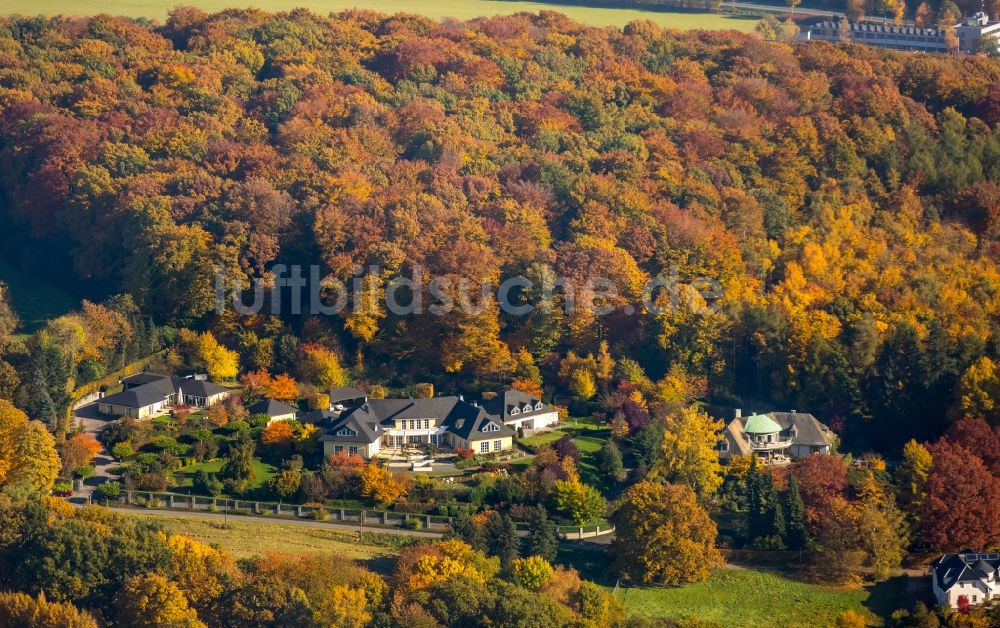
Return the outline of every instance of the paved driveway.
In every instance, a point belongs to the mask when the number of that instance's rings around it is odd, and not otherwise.
[[[81,489],[68,500],[73,503],[85,503],[90,501],[95,490],[100,484],[110,479],[109,469],[118,464],[107,449],[103,448],[94,459],[94,474],[85,480]],[[109,418],[99,413],[97,409],[97,403],[92,403],[83,406],[74,411],[74,422],[82,427],[85,432],[90,434],[97,438],[106,426],[117,421],[117,419]]]

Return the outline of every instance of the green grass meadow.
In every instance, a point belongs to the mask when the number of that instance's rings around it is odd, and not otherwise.
[[[619,590],[619,596],[630,616],[658,619],[679,619],[692,616],[703,622],[731,628],[768,626],[803,627],[836,625],[838,616],[849,610],[864,615],[874,623],[881,614],[891,612],[892,608],[881,608],[883,600],[890,602],[892,598],[902,599],[904,583],[893,579],[874,588],[853,589],[810,584],[795,580],[779,573],[738,568],[717,569],[707,581],[674,588],[650,587],[636,587]]]
[[[588,417],[586,418],[571,418],[557,429],[551,430],[519,441],[523,444],[533,448],[543,445],[550,445],[565,435],[570,435],[581,454],[579,472],[583,481],[596,487],[607,497],[614,498],[616,489],[598,467],[598,453],[610,436],[610,428]],[[516,471],[525,470],[531,463],[531,458],[523,458],[514,461],[511,465]]]
[[[220,521],[216,519],[208,520],[180,515],[176,517],[156,517],[156,521],[169,533],[185,535],[208,544],[226,549],[239,559],[262,555],[266,552],[295,553],[319,553],[359,562],[380,573],[389,574],[399,551],[398,542],[401,537],[390,537],[384,534],[366,533],[364,539],[359,541],[356,534],[339,530],[285,524],[273,522],[249,522],[240,520]],[[137,511],[136,516],[149,516]]]
[[[154,19],[163,22],[169,10],[179,4],[193,5],[210,12],[236,7],[256,7],[273,12],[286,11],[299,7],[304,7],[322,14],[358,8],[374,10],[385,13],[415,13],[435,19],[454,18],[465,20],[483,16],[503,15],[520,12],[559,11],[581,23],[596,26],[622,26],[633,20],[650,20],[663,27],[685,30],[698,29],[731,29],[747,32],[752,31],[757,22],[757,18],[744,18],[711,13],[653,11],[634,9],[589,7],[534,2],[497,0],[464,0],[458,3],[445,0],[369,0],[361,2],[357,0],[267,0],[255,2],[244,0],[82,0],[4,0],[0,6],[0,15],[20,14],[27,15],[45,14],[88,15],[104,13]]]
[[[846,611],[853,611],[867,618],[871,625],[878,625],[897,608],[910,607],[916,598],[908,591],[908,580],[906,576],[895,577],[885,582],[862,588],[851,588],[813,584],[796,579],[792,574],[764,568],[731,565],[714,571],[707,581],[677,587],[643,586],[625,586],[620,583],[615,592],[629,616],[654,620],[677,620],[694,617],[706,626],[718,626],[726,628],[756,628],[764,626],[800,627],[821,627],[837,625],[837,618]],[[610,557],[605,548],[592,544],[561,544],[557,563],[574,566],[583,577],[615,591],[616,583]]]
[[[219,473],[225,462],[224,460],[215,460],[189,466],[182,469],[184,480],[180,486],[184,488],[191,488],[193,479],[197,472],[203,470],[209,473]],[[270,480],[278,471],[273,465],[265,463],[258,459],[255,459],[253,464],[255,477],[252,483],[252,488],[258,488],[267,484]]]

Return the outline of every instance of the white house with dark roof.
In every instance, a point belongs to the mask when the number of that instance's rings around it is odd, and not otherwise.
[[[979,553],[968,550],[961,553],[944,555],[932,563],[932,589],[939,604],[958,609],[962,604],[962,597],[969,606],[978,606],[994,600],[1000,593],[1000,553]]]
[[[496,453],[512,449],[516,428],[537,429],[559,421],[555,409],[519,391],[508,391],[484,403],[467,402],[460,396],[445,396],[426,399],[357,399],[352,391],[339,396],[336,402],[331,396],[331,409],[306,413],[301,420],[314,423],[321,429],[320,441],[324,443],[324,455],[342,452],[370,459],[382,453],[410,448],[446,447],[471,449],[477,454]]]
[[[724,439],[719,445],[719,459],[726,460],[739,455],[755,455],[766,464],[783,464],[813,454],[829,454],[836,441],[836,435],[826,426],[809,413],[787,412],[771,412],[743,417],[741,411],[736,409],[736,416],[723,430]]]
[[[336,409],[341,410],[358,406],[367,401],[367,395],[362,391],[352,387],[342,387],[338,388],[333,388],[328,391],[329,400],[331,409]]]
[[[145,418],[163,414],[176,405],[184,405],[204,408],[223,400],[231,394],[231,390],[198,377],[183,378],[147,372],[143,372],[121,379],[124,391],[103,397],[97,401],[99,413],[114,416],[125,416],[135,418]]]
[[[518,390],[507,390],[493,398],[483,401],[482,405],[489,415],[498,418],[506,425],[514,429],[534,430],[549,427],[558,423],[559,418],[556,408],[544,403],[539,399]]]

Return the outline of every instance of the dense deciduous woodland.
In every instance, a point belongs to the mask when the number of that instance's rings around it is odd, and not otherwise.
[[[239,354],[246,370],[273,368],[296,335],[319,334],[364,376],[432,377],[464,386],[541,375],[550,391],[560,383],[585,399],[611,374],[601,372],[601,342],[623,367],[657,380],[670,373],[706,383],[710,401],[810,410],[842,434],[847,445],[896,455],[905,440],[935,438],[962,415],[997,420],[1000,374],[996,373],[1000,213],[1000,63],[984,58],[902,54],[860,47],[768,43],[732,32],[669,32],[639,21],[621,30],[582,27],[555,13],[525,14],[459,23],[357,11],[326,17],[303,11],[280,15],[236,10],[210,15],[182,7],[161,27],[110,17],[0,20],[0,189],[4,252],[26,268],[75,284],[94,300],[124,291],[157,326],[206,326]],[[240,287],[278,263],[322,264],[326,274],[349,282],[356,266],[377,265],[376,291],[387,277],[423,267],[424,275],[492,282],[517,274],[538,278],[546,265],[565,277],[609,276],[622,290],[614,314],[540,312],[522,318],[485,313],[396,317],[379,308],[322,320],[217,317],[213,312],[214,269],[221,266]],[[713,310],[683,306],[653,316],[637,306],[645,280],[673,272],[683,284],[708,276],[725,288]]]

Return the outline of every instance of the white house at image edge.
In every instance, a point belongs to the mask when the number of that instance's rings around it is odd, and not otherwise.
[[[558,414],[555,408],[520,391],[510,390],[480,404],[466,401],[461,397],[447,396],[425,399],[368,399],[353,392],[331,391],[331,409],[311,412],[302,417],[301,421],[315,423],[321,430],[320,440],[324,446],[324,456],[343,451],[370,459],[386,451],[412,447],[426,448],[432,445],[439,447],[467,448],[478,454],[499,452],[511,449],[517,428],[529,430],[547,427],[558,422]]]
[[[125,388],[122,392],[103,397],[98,400],[98,410],[105,415],[145,418],[165,413],[173,406],[182,405],[204,408],[223,400],[231,394],[232,390],[210,382],[200,377],[183,378],[147,372],[143,372],[124,378],[121,382]]]
[[[946,554],[932,563],[932,588],[939,605],[958,608],[963,597],[970,607],[987,603],[1000,595],[1000,553],[979,553],[968,550],[957,554]]]

